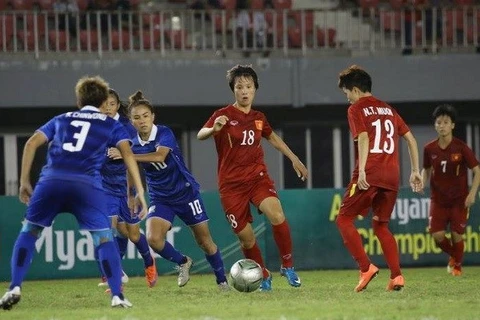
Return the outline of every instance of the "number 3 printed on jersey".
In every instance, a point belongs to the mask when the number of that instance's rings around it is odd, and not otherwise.
[[[69,142],[62,145],[62,148],[67,151],[72,152],[77,152],[81,151],[83,147],[89,131],[91,125],[89,122],[83,121],[75,120],[70,123],[70,125],[77,128],[80,127],[80,132],[76,132],[73,136],[73,139],[77,140],[73,143]]]
[[[370,153],[382,153],[384,152],[388,154],[392,154],[395,149],[395,145],[393,137],[395,132],[394,126],[391,120],[388,119],[384,121],[382,129],[382,123],[381,118],[371,123],[375,128],[375,133],[374,144],[372,149],[370,149]],[[386,139],[381,149],[380,145],[382,136],[384,136],[383,131],[384,129],[386,134]]]

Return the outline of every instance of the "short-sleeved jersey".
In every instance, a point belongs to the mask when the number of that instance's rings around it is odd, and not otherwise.
[[[105,152],[105,162],[101,170],[103,185],[107,193],[117,196],[126,196],[127,190],[126,166],[123,159],[113,160],[108,157]],[[133,139],[137,134],[135,129],[130,122],[128,118],[121,116],[117,112],[117,115],[112,119],[116,120],[124,126],[127,131],[130,138]],[[108,149],[107,147],[106,153]]]
[[[463,205],[468,192],[468,178],[467,173],[469,168],[471,169],[480,164],[473,152],[464,142],[454,136],[447,148],[443,149],[438,145],[438,139],[432,141],[425,145],[424,149],[423,166],[425,169],[432,168],[430,183],[432,200],[442,205],[448,206]]]
[[[220,190],[229,185],[248,182],[267,172],[267,170],[264,160],[264,154],[261,142],[262,137],[269,137],[272,133],[272,129],[264,114],[260,111],[252,110],[246,114],[232,105],[227,106],[214,112],[214,113],[205,124],[204,127],[213,127],[215,119],[222,115],[227,116],[229,120],[225,126],[214,137],[215,142],[218,155],[218,181]]]
[[[351,133],[355,143],[355,168],[352,177],[353,182],[358,179],[358,135],[363,132],[367,132],[369,139],[369,151],[365,169],[367,180],[370,185],[391,190],[398,190],[400,173],[399,164],[399,137],[404,135],[410,130],[396,110],[384,102],[372,96],[361,98],[355,103],[348,108],[348,120]]]
[[[123,125],[104,114],[100,113],[97,108],[90,106],[85,106],[80,111],[66,113],[55,117],[37,130],[42,132],[48,140],[49,144],[47,156],[47,163],[42,169],[40,180],[55,179],[81,181],[92,185],[97,188],[103,189],[100,171],[105,160],[105,151],[108,146],[116,146],[120,141],[129,140],[129,136]]]
[[[144,170],[148,189],[149,196],[151,201],[166,204],[178,204],[190,198],[192,191],[199,191],[200,187],[198,183],[185,165],[182,154],[175,137],[171,129],[162,125],[157,125],[153,127],[148,141],[144,141],[137,135],[133,141],[132,151],[136,154],[143,154],[156,152],[159,147],[166,147],[171,150],[163,162],[141,162],[141,165]]]

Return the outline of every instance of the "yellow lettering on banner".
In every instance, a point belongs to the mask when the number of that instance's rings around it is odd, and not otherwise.
[[[423,254],[441,254],[442,250],[436,245],[435,241],[427,229],[422,233],[401,233],[393,234],[397,243],[400,254],[407,255],[411,255],[414,261],[420,259]],[[366,242],[363,247],[368,255],[381,255],[382,251],[380,243],[374,233],[372,228],[359,228],[358,230],[361,236]],[[464,235],[465,246],[464,253],[480,253],[480,233],[473,231],[472,227],[468,226]]]
[[[329,217],[329,221],[335,221],[336,217],[339,213],[342,201],[342,198],[340,194],[337,193],[333,195],[332,200],[331,208]]]

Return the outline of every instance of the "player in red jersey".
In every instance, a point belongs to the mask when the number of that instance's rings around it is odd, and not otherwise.
[[[302,284],[293,267],[292,244],[289,226],[286,219],[273,182],[267,173],[261,141],[263,137],[278,150],[291,160],[294,169],[300,179],[305,180],[308,175],[307,169],[304,165],[285,143],[272,129],[264,114],[251,108],[258,85],[258,76],[252,67],[237,65],[228,71],[227,76],[229,85],[235,96],[235,103],[217,110],[209,119],[198,133],[197,137],[201,140],[214,136],[218,157],[218,180],[221,202],[227,218],[233,230],[239,239],[245,257],[253,260],[260,264],[264,271],[264,279],[259,289],[266,291],[271,290],[271,274],[265,267],[261,253],[256,241],[252,226],[253,219],[250,209],[250,202],[254,204],[269,220],[272,225],[274,239],[280,252],[282,263],[280,270],[281,275],[286,277],[291,286],[298,287]]]
[[[463,235],[467,224],[469,207],[474,203],[480,182],[480,173],[479,162],[470,148],[462,141],[454,137],[452,132],[455,126],[456,116],[456,110],[450,105],[440,105],[434,110],[433,115],[435,128],[439,137],[425,145],[422,174],[425,185],[430,179],[431,193],[431,200],[429,222],[429,230],[439,247],[450,256],[447,271],[454,276],[460,276],[462,272],[461,268],[464,251],[464,244]],[[472,169],[474,176],[470,190],[468,190],[468,179],[467,175],[468,169]],[[451,240],[446,237],[446,230],[449,225],[451,235]]]
[[[354,224],[355,218],[359,215],[366,216],[372,208],[373,213],[372,222],[373,230],[381,245],[385,259],[391,273],[387,287],[387,291],[400,290],[404,287],[404,279],[401,272],[397,244],[388,227],[389,220],[396,201],[399,184],[399,137],[403,137],[407,142],[410,156],[411,168],[410,183],[413,191],[419,192],[423,189],[422,178],[419,172],[418,150],[416,140],[397,111],[386,103],[375,98],[371,93],[372,80],[369,74],[357,66],[352,66],[340,73],[338,86],[345,94],[351,105],[348,109],[348,120],[351,133],[355,143],[355,168],[344,196],[336,223],[346,247],[359,266],[360,272],[359,284],[353,289],[357,292],[364,290],[372,279],[378,274],[379,270],[370,260],[364,249],[361,237]]]

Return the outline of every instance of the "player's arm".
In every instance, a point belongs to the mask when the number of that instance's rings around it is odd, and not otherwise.
[[[472,169],[474,175],[473,178],[471,187],[468,195],[465,201],[465,207],[469,207],[474,204],[480,183],[480,166],[478,165],[473,168]]]
[[[132,151],[130,147],[130,140],[121,140],[117,145],[118,150],[119,150],[126,165],[134,186],[136,190],[137,198],[141,205],[141,209],[138,214],[141,219],[146,215],[147,211],[147,206],[144,194],[144,190],[136,160],[134,158]]]
[[[422,177],[419,171],[419,156],[417,143],[415,138],[412,133],[409,131],[402,137],[406,140],[408,148],[410,158],[411,168],[410,183],[411,187],[414,192],[420,192],[423,190],[424,182]]]
[[[357,184],[359,189],[364,190],[368,189],[370,185],[368,183],[366,179],[366,174],[365,169],[369,151],[369,139],[367,131],[363,131],[358,134],[357,138],[358,148],[359,173],[359,178],[358,176]]]
[[[427,167],[429,168],[423,168],[421,172],[422,180],[424,186],[426,186],[430,180],[431,177],[432,167]]]
[[[214,135],[222,129],[228,121],[229,120],[227,116],[223,115],[221,115],[215,119],[214,123],[212,127],[204,127],[198,131],[197,135],[197,139],[201,140],[205,140]]]
[[[24,147],[22,158],[21,171],[20,178],[19,197],[21,202],[27,204],[29,203],[30,197],[33,191],[30,181],[30,177],[32,164],[35,157],[36,152],[38,148],[48,142],[48,140],[44,133],[40,131],[36,131],[27,141]]]
[[[291,160],[293,168],[296,172],[298,177],[303,181],[308,178],[308,171],[305,166],[293,152],[283,140],[282,138],[272,131],[272,133],[266,138],[269,143],[287,157]]]
[[[162,146],[158,147],[157,147],[156,151],[151,153],[141,154],[134,154],[134,159],[138,162],[164,162],[166,158],[170,151],[170,148]]]

